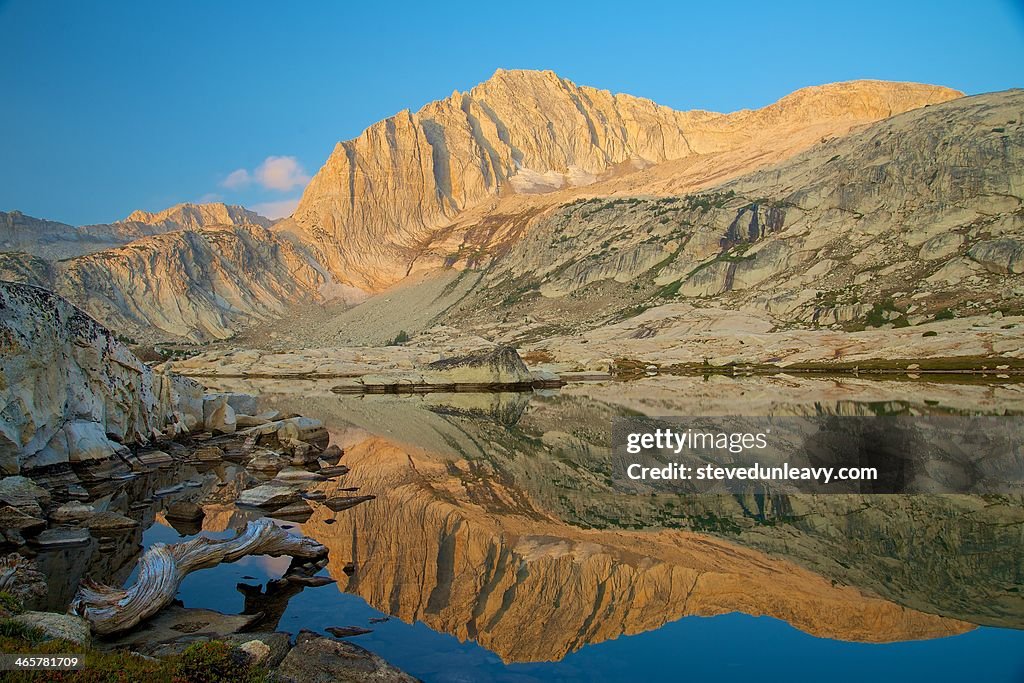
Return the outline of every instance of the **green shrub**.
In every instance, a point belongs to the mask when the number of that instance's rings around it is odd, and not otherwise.
[[[885,316],[885,310],[881,304],[875,303],[872,309],[866,316],[865,321],[865,325],[871,327],[880,327],[888,322]]]
[[[3,613],[7,615],[21,613],[24,609],[22,600],[16,596],[6,591],[0,591],[0,613]]]
[[[23,640],[32,643],[40,642],[46,638],[45,633],[38,629],[10,619],[0,621],[0,638],[17,639]]]
[[[178,657],[176,677],[190,683],[257,683],[266,679],[266,674],[264,670],[251,664],[248,655],[224,643],[217,641],[195,643],[190,646]]]
[[[930,331],[925,331],[922,335],[922,337],[933,337],[937,336],[937,332],[933,330],[928,330]]]
[[[402,345],[410,340],[410,336],[408,334],[405,330],[401,330],[389,343],[388,341],[388,346],[393,346]]]

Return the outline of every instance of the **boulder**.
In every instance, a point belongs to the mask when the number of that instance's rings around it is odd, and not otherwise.
[[[59,526],[47,529],[42,532],[32,540],[33,544],[45,549],[88,545],[91,541],[88,530],[80,528]]]
[[[402,391],[416,391],[431,387],[456,385],[464,389],[500,386],[530,386],[534,382],[531,373],[513,347],[499,346],[493,349],[475,352],[460,356],[434,361],[418,371],[364,375],[355,382],[364,390],[373,392]],[[331,390],[339,393],[348,393],[354,385],[339,384]]]
[[[1008,238],[980,241],[970,248],[967,253],[969,257],[991,272],[1003,274],[1010,273],[1017,274],[1024,273],[1024,241]]]
[[[288,653],[291,648],[291,639],[289,633],[279,632],[247,632],[227,635],[220,640],[248,653],[257,665],[267,668],[272,668],[278,666]]]
[[[115,456],[124,447],[108,438],[104,426],[99,422],[83,420],[72,420],[65,424],[44,447],[23,463],[23,467],[32,468],[64,463],[82,463],[107,460]]]
[[[347,474],[350,470],[346,465],[335,465],[337,466],[321,467],[317,474],[329,479]]]
[[[282,444],[286,451],[291,453],[291,465],[299,467],[318,465],[320,450],[312,445],[303,441],[294,440],[290,440],[286,443]]]
[[[919,253],[919,257],[923,260],[936,260],[950,257],[958,251],[963,242],[963,237],[957,233],[951,232],[938,235],[926,241],[921,247]]]
[[[204,512],[202,507],[196,503],[187,501],[178,501],[170,504],[167,508],[165,513],[167,518],[171,520],[194,521],[201,520],[204,516]]]
[[[28,627],[40,630],[49,638],[63,640],[80,645],[87,645],[91,640],[90,624],[84,619],[74,615],[49,612],[30,611],[13,616],[11,620]]]
[[[290,461],[289,457],[273,451],[262,449],[255,453],[247,465],[247,469],[263,472],[277,472],[286,466]]]
[[[254,395],[237,392],[223,392],[208,395],[204,398],[204,402],[211,400],[222,400],[228,404],[236,414],[243,414],[251,416],[256,415],[258,410],[256,397]]]
[[[171,428],[168,436],[173,437],[202,428],[204,421],[203,409],[204,393],[203,387],[193,380],[171,373],[171,363],[167,361],[153,377],[153,392],[156,396],[160,412],[167,417],[167,426]]]
[[[193,456],[200,461],[209,462],[214,462],[222,460],[224,456],[224,452],[221,448],[214,446],[206,446],[198,449],[193,453]]]
[[[311,515],[313,511],[307,502],[300,500],[300,501],[286,505],[275,510],[273,514],[274,518],[296,521],[301,523],[307,520]]]
[[[98,533],[128,530],[139,526],[139,522],[131,518],[112,511],[103,511],[93,515],[85,522],[84,526],[93,532]]]
[[[2,535],[3,540],[15,547],[19,547],[25,545],[27,542],[26,538],[16,529],[0,529],[0,535]]]
[[[28,535],[30,536],[44,529],[47,522],[43,519],[29,515],[16,508],[9,505],[2,505],[0,508],[0,529],[11,530],[16,530],[20,536]]]
[[[133,459],[133,464],[139,464],[143,466],[159,466],[168,464],[174,462],[174,458],[167,452],[155,449],[142,449],[136,453]]]
[[[242,492],[237,501],[238,505],[245,505],[255,507],[268,507],[275,508],[295,503],[301,500],[299,493],[291,487],[271,484],[265,484]]]
[[[303,630],[299,635],[296,645],[283,660],[278,668],[279,677],[299,683],[364,683],[368,681],[378,681],[382,683],[414,683],[416,679],[391,665],[378,656],[350,642],[329,639]]]
[[[307,587],[320,587],[336,583],[336,579],[326,576],[307,576],[303,575],[289,574],[283,578],[290,583],[301,585]]]
[[[60,506],[50,514],[50,520],[58,524],[76,524],[84,521],[95,514],[95,509],[91,506],[78,501],[71,501]]]
[[[245,414],[240,414],[236,412],[236,423],[238,428],[247,428],[267,424],[270,420],[257,416],[253,416]]]
[[[289,466],[280,470],[275,477],[275,481],[284,484],[292,484],[327,481],[327,478],[318,473],[299,467],[293,466]]]
[[[235,432],[237,427],[236,416],[233,408],[225,401],[221,403],[210,412],[205,422],[205,428],[215,435],[224,434],[230,434]]]
[[[251,663],[258,665],[262,665],[269,659],[271,652],[270,646],[257,639],[253,639],[244,642],[236,646],[238,650],[242,651],[248,656]]]
[[[338,496],[327,498],[325,504],[328,508],[335,512],[339,512],[348,509],[365,502],[376,499],[374,495],[364,495],[362,496]]]
[[[562,384],[560,376],[555,373],[548,370],[540,369],[530,371],[531,379],[535,385],[548,386],[559,386]]]
[[[209,421],[213,412],[222,406],[227,404],[227,398],[222,394],[208,394],[203,397],[202,407],[203,423],[205,426]]]
[[[298,416],[270,422],[246,429],[241,433],[247,436],[256,435],[258,444],[271,447],[298,441],[314,444],[319,449],[326,447],[329,442],[330,437],[322,422],[312,418]]]
[[[330,465],[336,464],[343,454],[343,450],[336,444],[331,444],[324,449],[320,457]]]
[[[260,614],[247,615],[225,614],[211,610],[195,608],[186,608],[177,604],[171,604],[146,621],[106,642],[111,647],[128,649],[148,655],[164,657],[180,653],[195,641],[223,640],[234,646],[233,638],[241,637],[243,642],[258,638],[258,633],[238,633],[250,627],[261,618]]]
[[[43,508],[49,505],[51,497],[47,491],[33,482],[32,480],[22,476],[8,476],[0,480],[0,502],[11,506],[28,515],[41,517],[43,513]]]
[[[353,626],[346,626],[344,627],[327,627],[324,630],[337,638],[345,638],[368,634],[373,632],[373,629]]]

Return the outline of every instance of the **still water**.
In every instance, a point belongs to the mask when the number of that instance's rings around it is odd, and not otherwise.
[[[334,485],[376,495],[377,500],[337,514],[321,506],[296,529],[329,547],[332,585],[277,595],[260,630],[363,626],[374,630],[353,640],[424,681],[859,680],[866,679],[1024,681],[1024,500],[1019,496],[697,496],[633,496],[614,491],[609,476],[609,424],[616,415],[1024,414],[1024,386],[794,378],[652,378],[635,382],[575,385],[547,394],[336,396],[328,383],[228,383],[214,388],[258,392],[264,405],[323,419],[352,472]],[[261,586],[285,572],[287,559],[248,558],[188,576],[178,595],[185,605],[235,613],[256,608],[235,585]],[[244,523],[247,514],[222,504],[207,510],[202,533],[220,537]],[[180,532],[159,522],[144,532],[143,544],[181,540]]]

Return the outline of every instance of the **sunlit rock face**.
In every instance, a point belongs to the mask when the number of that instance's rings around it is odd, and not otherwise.
[[[831,85],[785,98],[786,107],[723,116],[722,130],[735,135],[735,147],[655,163],[641,170],[617,167],[610,176],[537,194],[516,191],[512,175],[497,192],[457,210],[419,186],[433,178],[380,187],[381,176],[405,156],[387,146],[392,138],[374,128],[340,148],[313,182],[294,220],[280,223],[343,281],[374,291],[401,281],[350,312],[332,314],[315,329],[283,325],[273,328],[283,345],[331,347],[341,339],[365,339],[377,345],[402,331],[422,333],[417,339],[443,345],[451,333],[548,351],[556,362],[572,365],[624,357],[651,363],[741,364],[850,363],[873,359],[1021,356],[1017,335],[1022,319],[1024,221],[1020,217],[1024,127],[1018,115],[1024,93],[1016,90],[938,101],[906,102],[853,123],[838,111],[866,112],[844,98],[854,93],[934,92],[892,84]],[[690,145],[701,136],[699,122],[687,129]],[[406,215],[400,207],[413,197],[418,211]],[[927,336],[921,324],[937,325]]]
[[[62,265],[54,286],[84,309],[112,326],[143,336],[183,337],[198,340],[226,338],[241,323],[284,313],[289,305],[317,299],[323,275],[291,245],[260,226],[244,225],[180,231],[142,239],[123,247],[72,260]]]
[[[653,197],[640,183],[633,188],[638,196],[609,196],[598,191],[527,218],[494,215],[487,231],[469,232],[459,262],[468,263],[466,254],[495,253],[475,292],[445,322],[499,341],[512,341],[527,316],[534,334],[559,329],[566,333],[542,344],[559,358],[642,357],[669,362],[800,362],[800,348],[822,363],[860,357],[895,358],[985,354],[989,340],[971,339],[964,328],[951,327],[953,344],[911,333],[916,325],[945,317],[992,316],[975,319],[998,331],[1021,321],[1000,319],[1019,313],[1024,281],[1020,275],[1024,241],[1021,188],[1024,170],[1024,126],[1017,123],[1024,92],[1014,90],[959,99],[909,111],[815,145],[791,157],[703,189],[697,194]],[[699,321],[723,334],[706,348],[693,338]],[[1020,344],[1007,338],[992,340],[998,354],[1018,353]],[[834,327],[843,331],[815,336],[800,332]],[[864,337],[849,335],[867,327]]]
[[[121,222],[76,227],[26,216],[17,212],[0,213],[0,279],[31,284],[57,291],[106,325],[137,340],[172,339],[211,340],[230,336],[240,325],[282,314],[292,304],[319,299],[319,289],[327,277],[289,242],[269,232],[270,220],[240,206],[217,204],[180,204],[159,212],[137,211]]]
[[[587,530],[567,525],[535,505],[530,496],[484,463],[448,460],[372,436],[349,447],[343,460],[352,468],[343,485],[378,494],[377,500],[335,516],[323,507],[302,527],[304,532],[331,547],[332,571],[341,589],[359,594],[376,607],[408,621],[422,620],[434,629],[477,641],[507,661],[555,661],[586,644],[649,630],[686,615],[714,615],[736,611],[779,618],[817,636],[875,642],[927,638],[960,633],[973,627],[963,622],[924,614],[831,582],[793,564],[712,537],[678,531]],[[348,579],[341,566],[350,559],[356,564],[356,573]]]
[[[153,372],[107,329],[60,297],[40,288],[0,281],[0,465],[5,473],[17,473],[20,469],[107,459],[127,444],[148,442],[153,436],[169,428],[176,433],[202,421],[202,388],[191,380]]]
[[[300,237],[339,280],[365,290],[378,290],[405,277],[422,254],[422,244],[445,233],[441,229],[463,213],[505,195],[546,193],[593,183],[667,161],[721,153],[744,147],[776,151],[772,138],[789,138],[788,152],[805,148],[825,135],[843,134],[856,124],[875,121],[906,110],[959,97],[952,89],[915,84],[860,81],[804,89],[760,110],[722,114],[700,111],[679,112],[640,98],[577,85],[549,71],[497,71],[492,78],[468,91],[428,104],[416,113],[405,111],[367,128],[358,138],[339,143],[322,169],[313,177],[292,219],[279,227]],[[729,167],[731,175],[764,164],[765,159],[739,157]]]

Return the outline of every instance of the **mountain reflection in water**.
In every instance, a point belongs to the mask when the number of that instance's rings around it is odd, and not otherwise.
[[[847,379],[659,377],[635,382],[574,385],[552,394],[465,394],[413,396],[335,396],[328,383],[232,382],[214,388],[254,391],[269,405],[323,419],[352,471],[338,485],[378,495],[374,502],[337,514],[320,505],[300,530],[331,548],[330,572],[340,590],[359,596],[378,611],[484,646],[506,662],[557,662],[587,645],[654,630],[683,617],[739,613],[771,616],[818,638],[875,643],[931,639],[964,633],[979,625],[1024,628],[1024,500],[1019,496],[670,496],[631,496],[611,489],[608,428],[614,415],[955,413],[1024,414],[1024,391],[1020,385],[963,385]],[[244,517],[229,505],[207,510],[204,526],[212,531],[238,525]],[[357,566],[351,577],[341,570],[350,560]]]

